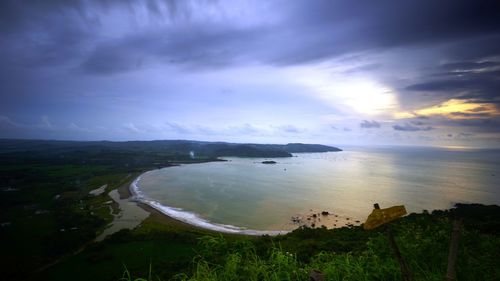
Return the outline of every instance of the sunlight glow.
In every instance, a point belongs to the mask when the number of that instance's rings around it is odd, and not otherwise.
[[[405,118],[410,118],[420,116],[427,116],[440,115],[445,116],[451,119],[472,119],[481,118],[500,115],[500,114],[494,105],[489,103],[475,103],[470,100],[451,99],[438,105],[413,111],[409,112],[399,112],[395,113],[395,117],[400,119]]]
[[[299,82],[311,89],[320,98],[337,107],[347,112],[355,111],[357,113],[371,115],[375,115],[389,113],[397,109],[398,105],[395,95],[392,90],[370,79],[362,77],[346,77],[329,75],[328,73],[317,71],[313,71],[299,77]]]
[[[370,81],[364,81],[354,82],[337,86],[335,89],[332,89],[332,95],[343,97],[345,103],[358,112],[368,114],[377,114],[384,113],[385,111],[394,109],[396,104],[394,94],[389,89]]]

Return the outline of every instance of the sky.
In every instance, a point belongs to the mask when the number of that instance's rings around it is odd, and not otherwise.
[[[204,0],[195,1],[55,0],[36,1],[1,0],[0,5],[0,138],[18,138],[84,140],[138,140],[171,139],[266,143],[306,142],[339,145],[401,145],[479,147],[500,147],[500,1],[475,0],[359,1],[314,0],[226,1]]]

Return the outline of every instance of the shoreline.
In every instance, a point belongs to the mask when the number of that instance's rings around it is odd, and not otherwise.
[[[173,218],[164,214],[158,210],[150,206],[139,201],[134,201],[135,204],[142,209],[147,212],[161,223],[168,225],[178,225],[184,227],[199,230],[203,229],[196,227],[192,225]],[[134,175],[132,180],[127,182],[116,189],[121,199],[131,199],[134,195],[130,189],[131,185],[137,180],[137,178],[146,173],[154,170],[147,170]],[[171,167],[170,165],[166,167]]]
[[[146,200],[135,190],[138,188],[137,183],[143,175],[157,169],[153,169],[141,173],[132,180],[121,186],[117,190],[121,199],[132,199],[139,207],[148,212],[153,216],[159,219],[162,223],[169,224],[173,223],[194,229],[219,233],[256,236],[267,235],[275,236],[285,234],[291,232],[286,230],[256,230],[240,228],[235,226],[213,223],[200,217],[196,214],[184,211],[167,206],[162,205],[158,202]]]
[[[361,225],[361,221],[345,215],[339,215],[335,213],[322,210],[311,210],[298,214],[292,215],[292,222],[296,227],[288,230],[258,230],[242,228],[236,226],[214,223],[200,217],[195,213],[172,207],[163,205],[159,202],[142,197],[138,183],[143,175],[156,170],[165,168],[174,167],[180,165],[168,165],[160,168],[142,171],[133,174],[133,179],[128,181],[117,189],[120,199],[127,199],[132,201],[139,207],[148,213],[161,224],[168,225],[172,225],[199,231],[206,231],[220,233],[239,235],[259,236],[266,235],[274,236],[287,234],[301,227],[308,227],[313,228],[326,227],[330,229],[355,226]],[[321,215],[322,212],[328,213],[330,215]]]

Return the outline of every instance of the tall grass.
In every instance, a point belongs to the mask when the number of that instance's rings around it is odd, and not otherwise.
[[[199,252],[193,260],[191,271],[174,275],[170,280],[180,281],[251,280],[273,281],[292,280],[309,280],[309,275],[312,270],[320,270],[328,280],[402,280],[399,265],[390,248],[385,233],[380,231],[374,233],[365,243],[362,251],[351,251],[335,252],[335,249],[317,252],[306,260],[299,260],[296,254],[282,248],[280,244],[271,243],[266,253],[257,253],[254,240],[246,239],[229,240],[222,236],[205,236],[199,239]],[[446,217],[430,221],[426,217],[403,221],[394,225],[397,243],[411,270],[414,280],[445,280],[448,249],[452,223]],[[500,237],[496,235],[488,235],[479,233],[474,230],[463,230],[457,267],[457,280],[498,280],[500,271],[499,262]],[[360,228],[351,228],[352,233],[364,231]],[[135,281],[151,280],[151,273],[149,279],[135,279]],[[127,281],[132,281],[129,274]]]

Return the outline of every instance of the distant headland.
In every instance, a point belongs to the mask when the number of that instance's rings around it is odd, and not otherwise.
[[[184,140],[164,140],[142,141],[125,141],[121,142],[107,141],[68,141],[46,140],[26,140],[0,139],[0,152],[12,152],[21,150],[32,151],[45,151],[49,150],[53,152],[59,150],[78,149],[83,152],[89,150],[93,152],[99,151],[116,152],[123,150],[141,152],[148,154],[154,154],[158,153],[165,154],[181,159],[212,159],[220,157],[252,157],[261,158],[292,157],[292,153],[338,152],[343,150],[336,147],[318,144],[289,143],[287,144],[265,144],[243,143],[215,142]]]

